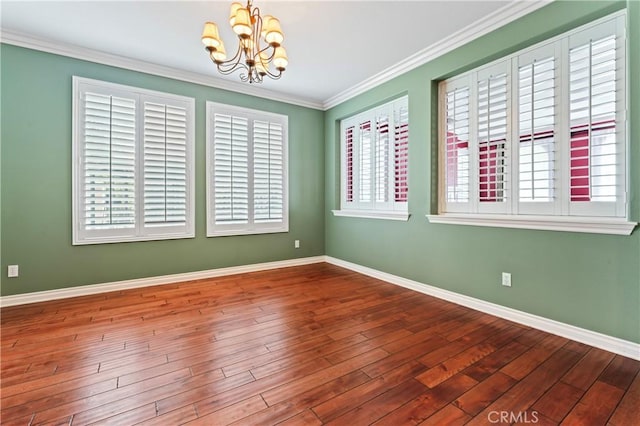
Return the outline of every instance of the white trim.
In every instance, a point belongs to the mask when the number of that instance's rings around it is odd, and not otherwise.
[[[364,218],[375,219],[382,219],[402,221],[408,221],[411,213],[400,211],[391,211],[359,210],[332,210],[333,216],[346,217]]]
[[[447,213],[436,215],[426,215],[430,223],[492,227],[544,230],[619,235],[630,235],[638,222],[633,222],[622,219],[614,218],[610,219],[597,217],[551,216],[515,215],[490,215],[468,214],[456,214]]]
[[[310,257],[293,259],[247,265],[243,265],[199,271],[136,279],[66,288],[0,297],[0,307],[5,307],[89,295],[166,284],[203,279],[282,268],[325,262],[325,256]]]
[[[416,68],[499,28],[536,10],[552,2],[554,0],[522,1],[515,1],[511,2],[493,13],[445,38],[423,49],[411,56],[372,76],[358,84],[325,100],[323,104],[323,109],[328,110],[354,97],[380,85],[398,76]]]
[[[118,55],[111,54],[61,42],[54,42],[11,30],[1,29],[0,34],[1,42],[17,46],[82,60],[173,79],[220,89],[305,107],[322,110],[324,104],[316,100],[286,94],[243,83],[226,80],[209,75],[178,69]]]
[[[137,288],[260,271],[326,262],[418,292],[512,321],[634,359],[640,360],[640,344],[621,339],[499,305],[439,288],[329,256],[318,256],[230,267],[176,274],[89,285],[0,297],[0,307],[6,307],[102,293]]]
[[[446,290],[401,277],[356,264],[329,256],[325,256],[325,262],[338,266],[425,294],[512,321],[589,345],[634,359],[640,360],[640,344],[614,337],[524,312]]]

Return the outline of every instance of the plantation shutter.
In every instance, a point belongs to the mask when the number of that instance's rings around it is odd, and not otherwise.
[[[193,237],[193,153],[194,99],[73,76],[73,83],[73,232],[73,245],[183,238]]]
[[[627,156],[630,142],[627,138],[627,119],[626,12],[618,12],[597,21],[442,82],[439,86],[440,161],[439,216],[454,213],[445,219],[435,218],[434,223],[461,223],[475,225],[601,233],[628,234],[635,224],[629,221],[627,186],[629,176]]]
[[[508,130],[507,126],[509,97],[507,93],[508,85],[508,75],[504,70],[506,63],[486,70],[478,75],[477,88],[477,144],[478,172],[478,190],[479,212],[505,212],[507,207],[506,203],[508,187],[507,162],[507,140]]]
[[[372,187],[373,181],[372,177],[373,169],[373,146],[371,126],[371,121],[369,120],[359,124],[358,154],[359,184],[359,196],[358,201],[361,203],[371,203],[372,199]]]
[[[394,169],[390,171],[394,177],[393,195],[395,202],[404,203],[408,202],[408,153],[409,131],[409,118],[408,107],[406,100],[394,109]]]
[[[624,126],[617,125],[624,120],[624,78],[625,68],[623,52],[624,48],[624,27],[613,20],[599,25],[589,32],[579,33],[570,38],[569,65],[570,175],[570,214],[577,215],[588,214],[594,216],[604,215],[613,216],[625,216],[624,181],[625,169],[624,148],[621,144],[624,139]]]
[[[234,223],[246,224],[249,220],[249,166],[248,162],[249,124],[247,118],[217,113],[214,116],[214,134],[213,138],[214,162],[213,184],[215,189],[214,194],[214,219],[216,224]]]
[[[518,162],[518,174],[519,212],[523,214],[555,214],[556,186],[556,171],[557,133],[556,106],[559,102],[557,78],[559,64],[554,51],[554,46],[550,45],[518,57],[518,90],[517,94],[518,104],[517,150]]]
[[[345,166],[346,170],[346,186],[345,190],[346,194],[346,202],[353,202],[354,186],[354,134],[355,126],[351,126],[346,129],[344,135],[346,156],[345,160],[346,164]]]
[[[445,192],[448,211],[470,211],[470,172],[469,168],[470,162],[469,140],[470,134],[470,92],[467,79],[447,83],[444,87],[444,124],[443,128],[445,147],[444,151]]]
[[[404,96],[396,100],[361,113],[341,121],[341,159],[342,184],[341,211],[348,212],[347,217],[360,210],[373,217],[396,218],[402,219],[407,209],[408,185],[408,145],[409,125],[408,98]]]
[[[207,102],[207,191],[208,195],[207,212],[207,236],[216,236],[284,232],[288,231],[287,168],[287,117],[285,116],[209,102]]]
[[[145,226],[185,225],[187,208],[187,113],[186,108],[153,102],[144,102],[144,220]]]
[[[281,124],[266,121],[257,120],[253,121],[254,186],[254,213],[256,222],[278,222],[283,220],[284,206],[284,162],[283,139],[283,129]]]
[[[82,134],[81,147],[83,164],[81,174],[82,195],[81,217],[83,228],[87,230],[109,230],[126,228],[131,229],[135,228],[136,211],[135,207],[136,119],[136,100],[122,97],[90,92],[84,92],[82,106]]]
[[[374,176],[375,182],[374,186],[375,190],[375,203],[387,203],[390,197],[389,188],[389,178],[390,168],[389,161],[390,139],[390,129],[389,116],[388,112],[381,111],[377,114],[376,121],[375,150],[375,167]]]

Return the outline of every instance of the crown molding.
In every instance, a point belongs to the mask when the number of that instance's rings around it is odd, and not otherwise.
[[[2,29],[0,33],[0,39],[3,43],[87,61],[144,73],[235,92],[309,108],[323,110],[323,103],[258,87],[237,82],[230,81],[208,75],[187,71],[130,58],[98,51],[71,44],[46,40],[23,33]]]
[[[325,111],[396,77],[420,66],[465,44],[536,10],[552,2],[553,0],[514,0],[479,22],[465,27],[448,37],[423,49],[411,56],[374,75],[358,84],[321,102],[301,97],[261,88],[206,75],[103,52],[97,51],[71,44],[46,40],[22,33],[4,29],[0,30],[0,38],[3,43],[101,64],[221,89],[300,106]]]
[[[552,2],[554,0],[513,0],[513,1],[480,21],[463,28],[450,36],[431,45],[375,75],[352,87],[326,100],[323,104],[323,109],[327,110],[394,78],[418,67],[461,46],[495,30],[544,6]]]

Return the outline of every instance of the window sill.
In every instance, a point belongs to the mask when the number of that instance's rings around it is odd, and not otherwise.
[[[139,236],[119,237],[115,236],[111,237],[85,237],[81,239],[74,236],[72,242],[72,246],[75,246],[105,244],[152,241],[172,240],[183,239],[190,239],[195,238],[195,234],[191,232],[184,234],[176,234],[154,235]]]
[[[590,233],[620,235],[630,235],[637,223],[617,218],[579,217],[554,217],[526,215],[516,216],[502,215],[448,214],[426,215],[430,223],[510,228]]]
[[[207,232],[207,238],[235,236],[258,235],[265,234],[286,233],[290,232],[288,226],[284,227],[280,227],[276,228],[263,228],[241,229],[225,229],[211,230]]]
[[[333,216],[346,217],[364,218],[375,219],[381,219],[401,221],[408,221],[410,215],[408,212],[392,211],[359,210],[332,210]]]

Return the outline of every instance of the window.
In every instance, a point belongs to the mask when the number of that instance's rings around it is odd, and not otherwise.
[[[625,14],[620,13],[487,65],[440,83],[440,213],[428,217],[434,222],[629,234],[635,224],[627,221],[626,119]]]
[[[194,115],[194,99],[88,79],[73,77],[73,245],[194,237],[193,163]]]
[[[288,232],[288,199],[287,184],[288,120],[287,116],[215,103],[207,101],[207,236],[215,236]]]
[[[407,204],[408,198],[408,146],[409,136],[408,99],[407,96],[341,121],[341,168],[342,174],[341,209],[333,212],[339,216],[349,216],[408,220]]]

